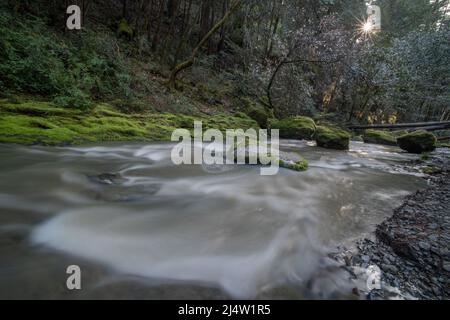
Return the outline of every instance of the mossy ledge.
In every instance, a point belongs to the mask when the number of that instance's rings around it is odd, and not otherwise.
[[[397,146],[397,140],[395,135],[391,133],[386,131],[369,129],[364,132],[363,139],[365,143],[377,144],[384,145],[393,146]]]
[[[270,125],[271,129],[280,129],[280,138],[290,139],[305,140],[309,140],[313,137],[316,130],[316,125],[313,119],[307,117],[300,116],[296,117],[280,120],[273,120]]]
[[[204,130],[212,128],[222,130],[240,128],[246,130],[250,128],[260,128],[254,120],[223,113],[212,115],[199,114],[195,115],[144,112],[136,114],[124,114],[110,104],[101,103],[96,105],[88,111],[67,108],[63,108],[46,101],[26,100],[11,101],[6,99],[0,99],[0,143],[13,143],[29,145],[37,144],[50,146],[110,141],[170,141],[173,130],[178,128],[193,129],[195,121],[202,121]]]

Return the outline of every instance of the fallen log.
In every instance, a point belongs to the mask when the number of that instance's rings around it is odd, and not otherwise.
[[[393,130],[405,128],[422,128],[424,129],[429,127],[432,128],[440,128],[435,130],[441,130],[445,129],[450,128],[450,121],[446,121],[448,122],[427,122],[415,123],[393,124],[388,124],[366,125],[352,125],[347,127],[352,130],[365,129],[391,129]]]
[[[435,126],[421,127],[412,129],[407,131],[415,131],[419,130],[432,131],[438,131],[443,130],[450,129],[450,125],[441,125],[437,126],[437,125]]]

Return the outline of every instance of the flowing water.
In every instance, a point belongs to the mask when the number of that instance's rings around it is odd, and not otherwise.
[[[424,179],[402,171],[402,166],[418,157],[401,153],[398,148],[352,143],[350,152],[333,151],[317,148],[305,142],[282,141],[282,151],[293,154],[300,154],[311,162],[307,172],[296,172],[283,169],[275,176],[261,176],[258,166],[225,166],[213,172],[201,166],[174,166],[170,159],[171,144],[111,144],[55,148],[0,145],[0,298],[75,299],[105,298],[122,299],[140,298],[147,299],[286,298],[325,298],[346,297],[353,286],[346,273],[327,257],[327,253],[338,245],[347,245],[370,232],[400,204],[404,196],[424,186]],[[82,269],[82,291],[69,291],[66,287],[66,267],[77,264]]]

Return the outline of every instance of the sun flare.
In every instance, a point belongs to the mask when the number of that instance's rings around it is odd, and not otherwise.
[[[362,29],[364,33],[369,33],[373,31],[373,26],[371,22],[369,21],[367,21],[367,22],[363,24]]]

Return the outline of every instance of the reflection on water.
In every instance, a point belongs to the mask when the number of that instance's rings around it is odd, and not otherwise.
[[[340,244],[346,244],[370,231],[399,204],[403,196],[423,186],[422,179],[403,173],[403,163],[418,157],[399,153],[396,148],[353,143],[351,152],[340,152],[320,149],[303,142],[282,141],[282,152],[293,155],[300,154],[310,161],[310,169],[303,173],[283,170],[276,176],[260,176],[258,166],[225,166],[213,173],[202,166],[174,166],[170,160],[171,144],[106,144],[99,146],[54,148],[1,145],[0,153],[0,298],[191,298],[319,298],[346,297],[353,286],[345,274],[326,257],[328,249]],[[83,291],[69,293],[65,287],[65,268],[71,264],[81,265]]]

